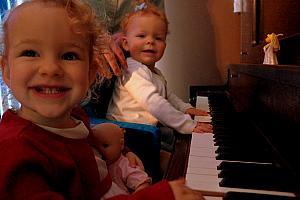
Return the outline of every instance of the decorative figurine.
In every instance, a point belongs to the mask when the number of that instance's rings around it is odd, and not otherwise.
[[[266,44],[263,48],[263,49],[265,53],[263,64],[267,64],[274,65],[278,64],[276,53],[279,51],[280,47],[279,40],[278,41],[278,36],[283,36],[283,34],[277,34],[277,35],[274,33],[271,34],[267,34],[267,38],[264,40],[269,44]]]

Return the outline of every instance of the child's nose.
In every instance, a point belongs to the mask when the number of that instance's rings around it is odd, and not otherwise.
[[[49,77],[56,76],[62,76],[63,74],[63,70],[60,63],[55,59],[46,59],[40,64],[39,69],[39,73],[43,76],[51,76]]]
[[[147,40],[147,44],[153,44],[154,43],[154,39],[151,37],[150,36]]]

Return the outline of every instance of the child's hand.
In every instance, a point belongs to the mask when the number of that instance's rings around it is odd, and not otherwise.
[[[193,108],[190,108],[186,109],[185,113],[188,114],[190,114],[192,116],[207,116],[208,114],[206,111],[192,107]]]
[[[212,125],[208,123],[197,122],[197,124],[195,128],[194,127],[193,132],[198,133],[212,133]]]
[[[148,182],[146,182],[144,183],[139,185],[134,192],[134,193],[148,187],[152,185]]]
[[[139,157],[132,152],[128,152],[127,154],[126,152],[126,156],[129,161],[129,164],[130,166],[136,168],[134,167],[139,166],[143,171],[145,170],[142,162]]]
[[[184,179],[178,179],[180,180],[170,181],[169,183],[172,190],[174,194],[175,200],[204,200],[204,198],[201,194],[196,192],[192,190],[186,186],[185,187],[185,183]]]
[[[120,40],[121,36],[120,33],[119,33],[112,35],[112,39],[109,45],[109,49],[103,53],[107,63],[112,70],[114,74],[118,76],[121,75],[121,68],[125,69],[126,70],[128,68],[126,60],[123,52],[120,46],[121,45]],[[119,65],[118,63],[120,63],[120,67]]]

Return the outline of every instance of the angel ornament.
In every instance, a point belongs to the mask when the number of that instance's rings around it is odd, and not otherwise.
[[[279,40],[278,41],[278,36],[283,36],[283,34],[277,34],[273,33],[271,34],[267,34],[267,38],[264,40],[269,44],[266,44],[263,48],[265,54],[263,64],[267,64],[274,65],[278,64],[276,53],[279,51],[280,47]]]

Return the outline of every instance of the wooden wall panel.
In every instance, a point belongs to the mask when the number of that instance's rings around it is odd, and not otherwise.
[[[263,62],[264,53],[262,48],[265,44],[264,39],[268,33],[283,33],[284,35],[282,39],[288,38],[300,32],[300,1],[296,0],[247,0],[248,10],[242,14],[241,19],[241,60],[242,63],[252,63],[259,64]],[[253,21],[254,17],[253,6],[256,3],[260,5],[260,16],[256,19],[260,19],[259,44],[253,44]]]

